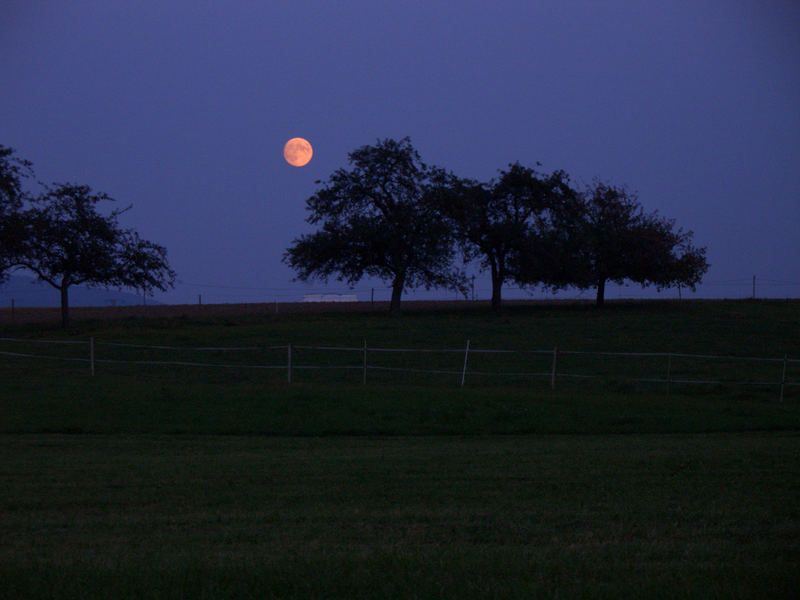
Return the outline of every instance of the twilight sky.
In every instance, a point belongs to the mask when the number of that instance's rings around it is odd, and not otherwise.
[[[0,141],[31,161],[42,181],[84,183],[134,207],[121,222],[165,247],[182,284],[158,300],[174,302],[245,302],[301,299],[306,293],[348,293],[345,284],[298,284],[279,258],[295,236],[307,232],[305,201],[334,170],[346,165],[347,152],[381,138],[409,136],[425,162],[486,181],[511,162],[566,170],[579,184],[597,177],[635,189],[648,212],[656,210],[694,232],[696,245],[707,246],[711,266],[698,297],[748,297],[756,274],[759,295],[800,297],[800,3],[792,0],[626,1],[337,1],[260,2],[4,0],[0,30]],[[281,158],[284,141],[299,135],[312,142],[315,156],[306,168],[292,168]],[[379,282],[365,281],[354,290],[361,300],[389,297]],[[640,287],[609,287],[607,298],[642,296]],[[478,297],[489,297],[487,277],[476,280]]]

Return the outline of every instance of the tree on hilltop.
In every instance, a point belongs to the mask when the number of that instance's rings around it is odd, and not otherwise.
[[[300,280],[320,279],[326,281],[333,276],[352,285],[366,275],[390,282],[392,289],[390,313],[398,314],[403,291],[421,286],[465,290],[465,277],[451,265],[455,252],[454,236],[441,211],[441,170],[425,165],[407,137],[398,141],[391,139],[380,140],[374,145],[360,147],[349,154],[350,168],[336,170],[317,192],[306,201],[308,223],[320,226],[319,231],[296,238],[283,256],[283,261],[295,270]]]
[[[489,270],[492,282],[491,306],[495,310],[500,309],[502,286],[510,280],[524,285],[541,283],[549,279],[548,273],[553,268],[546,242],[551,239],[555,213],[562,212],[562,205],[575,197],[568,183],[568,176],[561,170],[547,176],[516,162],[500,173],[499,179],[485,183],[451,177],[447,190],[446,211],[463,251],[465,260],[479,260],[481,268]]]
[[[33,272],[37,277],[60,291],[62,324],[65,328],[69,319],[68,291],[71,286],[80,284],[128,287],[142,290],[146,293],[156,289],[164,291],[174,283],[175,275],[167,263],[165,248],[140,238],[134,230],[120,228],[117,217],[129,209],[118,209],[105,216],[96,210],[99,203],[113,200],[107,194],[94,192],[86,185],[62,184],[54,187],[32,201],[32,206],[20,214],[22,247],[20,255],[15,260],[15,264]]]
[[[596,288],[596,305],[603,306],[606,282],[611,281],[621,285],[626,279],[645,286],[654,285],[659,289],[675,285],[683,285],[694,289],[709,267],[705,257],[706,249],[692,246],[692,231],[675,230],[675,222],[662,217],[657,213],[645,214],[636,195],[622,187],[596,182],[582,194],[578,209],[557,229],[562,233],[557,248],[557,261],[560,266],[551,283],[555,285],[573,285],[581,289]]]

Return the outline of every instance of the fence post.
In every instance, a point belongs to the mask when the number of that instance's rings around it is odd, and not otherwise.
[[[555,390],[556,384],[556,377],[557,355],[558,353],[557,346],[555,346],[553,352],[552,370],[551,375],[551,389]]]
[[[363,370],[362,385],[366,385],[367,369],[367,343],[365,338],[363,341]]]
[[[670,395],[671,383],[671,363],[672,357],[671,353],[668,354],[667,377],[667,397],[671,396]]]
[[[466,345],[462,374],[461,383],[461,387],[463,387],[465,382],[465,377],[466,373],[468,356],[470,344],[470,340],[467,340]]]
[[[788,358],[787,354],[784,355],[782,376],[780,388],[780,402],[783,402],[784,398],[784,390],[786,378],[786,374]]]
[[[291,385],[292,363],[292,353],[291,344],[288,344],[287,349],[287,382]]]
[[[94,348],[94,337],[90,337],[89,344],[90,371],[92,377],[95,375],[95,371]]]

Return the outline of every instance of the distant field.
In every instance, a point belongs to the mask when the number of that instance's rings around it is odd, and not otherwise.
[[[800,358],[800,301],[614,302],[604,311],[581,304],[513,305],[499,315],[465,304],[416,308],[397,319],[374,311],[193,314],[77,320],[67,332],[48,322],[2,325],[0,337],[80,343],[0,342],[0,351],[82,359],[75,361],[0,355],[0,598],[361,598],[678,597],[795,598],[800,591],[800,387],[786,385],[783,403],[778,398],[784,356]],[[689,384],[637,381],[640,375],[665,372],[667,356],[641,357],[570,354],[557,357],[560,372],[591,372],[596,378],[559,378],[553,391],[550,377],[530,374],[551,368],[552,356],[521,352],[556,347],[580,352],[675,353],[736,357],[730,361],[670,358],[669,371],[736,381],[774,380],[771,385]],[[373,353],[372,364],[406,370],[369,370],[365,386],[359,351],[294,350],[295,367],[328,360],[327,369],[296,370],[289,385],[286,370],[251,370],[243,365],[286,361],[285,345],[390,348],[462,349],[469,338],[472,349],[506,349],[516,353],[469,356],[471,373],[460,387],[463,353]],[[203,360],[240,366],[208,367],[98,362],[95,377],[89,375],[84,340],[95,338],[98,360],[197,361],[196,347],[255,347],[242,353],[203,350]],[[788,363],[786,382],[800,382],[798,364]],[[185,350],[109,346],[111,342]],[[741,357],[776,359],[749,363]]]
[[[189,304],[185,305],[143,305],[90,307],[82,306],[70,307],[70,318],[75,321],[124,319],[129,318],[171,318],[185,316],[196,318],[212,318],[222,316],[238,316],[295,313],[307,313],[388,311],[389,302],[273,302],[268,303]],[[53,323],[60,323],[60,307],[16,307],[13,311],[3,306],[0,310],[0,324]],[[404,301],[403,308],[407,311],[469,307],[485,307],[486,302],[470,301]],[[543,303],[542,301],[507,301],[509,306]]]

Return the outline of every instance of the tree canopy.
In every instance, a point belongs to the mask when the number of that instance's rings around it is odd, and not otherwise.
[[[488,183],[466,179],[424,164],[407,137],[399,141],[388,139],[349,153],[351,169],[338,169],[306,203],[310,213],[306,221],[320,229],[295,239],[282,258],[303,280],[334,277],[352,284],[366,275],[392,282],[391,311],[398,312],[402,292],[408,288],[441,286],[464,291],[465,281],[463,270],[455,266],[456,246],[465,262],[475,261],[492,275],[492,308],[500,308],[502,286],[511,280],[521,286],[597,288],[597,305],[604,304],[606,282],[631,281],[660,288],[681,284],[694,289],[708,268],[704,249],[692,246],[692,232],[675,228],[675,223],[656,214],[645,214],[636,196],[623,188],[597,181],[582,192],[574,190],[564,170],[545,174],[515,162]]]
[[[657,213],[645,214],[637,196],[624,188],[597,181],[580,195],[580,201],[557,228],[561,233],[553,245],[552,250],[560,266],[550,283],[556,286],[572,285],[581,289],[596,287],[596,304],[601,307],[604,303],[605,287],[608,280],[620,284],[627,280],[646,286],[654,285],[659,289],[675,285],[684,285],[694,289],[708,268],[705,256],[705,249],[692,246],[692,232],[675,229],[675,222],[662,217]]]
[[[33,176],[31,163],[14,155],[14,150],[0,144],[0,283],[5,281],[7,270],[14,265],[20,253],[22,240],[21,236],[23,229],[19,219],[26,195],[23,188],[23,179]]]
[[[61,299],[62,325],[67,326],[69,315],[68,291],[71,286],[80,284],[131,287],[147,292],[157,289],[164,291],[173,284],[175,277],[166,260],[166,251],[163,247],[140,238],[134,230],[120,228],[117,217],[128,209],[115,209],[105,216],[98,211],[98,203],[113,200],[105,193],[95,193],[86,185],[62,184],[56,186],[32,201],[32,206],[20,214],[20,224],[23,228],[21,252],[14,263],[33,272],[37,277],[60,291]]]
[[[502,286],[509,281],[526,284],[546,281],[551,268],[544,241],[550,237],[556,213],[563,212],[562,205],[573,197],[566,174],[560,170],[547,176],[517,162],[508,166],[508,170],[501,171],[498,178],[487,183],[451,177],[448,183],[445,206],[447,214],[467,261],[477,260],[481,268],[490,272],[492,284],[491,304],[493,309],[500,309]]]
[[[61,294],[62,325],[66,326],[69,314],[68,290],[74,285],[131,287],[147,293],[155,289],[165,291],[174,284],[175,274],[168,265],[165,247],[141,238],[135,230],[120,228],[118,217],[130,208],[116,209],[105,215],[97,210],[101,202],[114,202],[107,194],[93,192],[88,185],[60,184],[49,187],[38,184],[45,189],[37,195],[23,189],[23,179],[33,177],[32,163],[15,156],[11,148],[0,145],[0,284],[9,269],[22,268],[29,270],[40,280],[59,290]]]
[[[400,140],[386,139],[359,148],[349,154],[350,168],[336,170],[317,192],[306,201],[308,223],[319,226],[319,231],[296,238],[283,256],[284,262],[294,269],[301,280],[335,278],[353,284],[366,275],[390,282],[392,289],[390,312],[398,313],[403,291],[415,287],[443,287],[464,290],[466,281],[462,272],[452,266],[455,249],[453,232],[441,213],[442,171],[424,164],[408,138]]]

